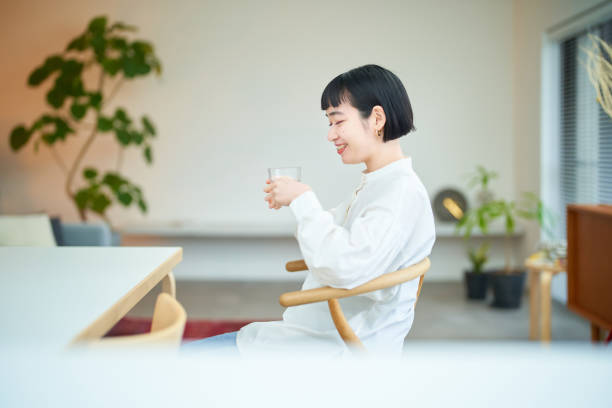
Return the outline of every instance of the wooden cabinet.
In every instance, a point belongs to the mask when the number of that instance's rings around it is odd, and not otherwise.
[[[599,341],[601,337],[601,328],[608,330],[612,329],[612,205],[567,205],[567,243],[568,305],[569,309],[589,320],[591,324],[592,341]]]

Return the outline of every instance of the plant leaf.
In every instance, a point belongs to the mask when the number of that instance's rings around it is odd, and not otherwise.
[[[83,67],[82,63],[74,59],[64,60],[61,68],[62,74],[69,78],[72,82],[72,77],[80,75],[82,71]]]
[[[120,31],[130,31],[134,32],[137,31],[137,27],[132,25],[128,25],[122,22],[115,22],[109,29],[109,31],[119,30]]]
[[[129,145],[129,144],[131,140],[129,132],[125,130],[121,129],[117,129],[116,132],[116,136],[121,145],[125,146]]]
[[[146,131],[151,135],[156,135],[156,131],[153,125],[147,116],[143,116],[142,119],[142,123]]]
[[[134,51],[137,54],[143,55],[152,54],[153,52],[153,47],[151,43],[143,41],[135,41],[131,44]]]
[[[142,133],[135,131],[131,132],[130,133],[130,137],[133,142],[137,145],[141,145],[143,143],[144,139],[144,137]]]
[[[109,131],[113,129],[113,123],[112,119],[102,116],[101,115],[98,119],[97,127],[101,132],[105,132]]]
[[[99,92],[93,92],[89,94],[89,104],[97,110],[99,110],[101,106],[102,96],[103,95]]]
[[[103,184],[105,184],[110,187],[112,191],[118,194],[119,191],[121,187],[127,183],[123,178],[116,173],[111,172],[107,172],[104,177],[102,181]]]
[[[132,203],[133,197],[128,193],[122,192],[117,195],[118,199],[124,206],[128,206]]]
[[[75,194],[74,199],[78,207],[78,208],[82,210],[86,208],[90,196],[90,192],[88,188],[85,188],[80,190]]]
[[[71,106],[71,113],[74,118],[78,121],[80,121],[85,115],[87,111],[87,105],[83,105],[76,103],[78,102],[74,102]]]
[[[142,199],[139,199],[138,201],[138,205],[140,209],[143,213],[146,213],[147,211],[147,206],[146,202]]]
[[[52,72],[61,69],[64,63],[64,59],[59,55],[52,55],[45,60],[44,66],[49,70]]]
[[[66,48],[66,51],[75,50],[79,51],[83,51],[87,48],[88,44],[88,42],[87,38],[84,34],[75,38],[70,42]]]
[[[83,176],[87,179],[91,180],[96,178],[98,173],[96,169],[92,168],[85,168],[83,172]]]
[[[70,127],[66,121],[59,117],[54,117],[53,121],[56,127],[56,133],[55,131],[56,138],[60,139],[65,140],[65,138],[68,133],[74,133],[74,130]]]
[[[10,135],[10,146],[13,151],[17,151],[27,143],[31,135],[31,134],[23,125],[19,125],[13,129]]]
[[[54,144],[57,139],[57,137],[55,133],[46,133],[42,135],[42,139],[47,145],[51,145]]]
[[[111,203],[110,199],[103,193],[99,193],[93,200],[91,204],[91,209],[95,212],[99,214],[104,214],[104,213],[106,209]]]
[[[60,89],[56,87],[54,87],[47,93],[46,98],[48,103],[53,107],[57,109],[61,108],[63,104],[66,97],[66,93]]]
[[[62,67],[64,61],[62,57],[57,55],[54,55],[47,58],[42,66],[35,69],[30,75],[28,79],[28,86],[37,86],[50,76],[54,72]]]
[[[512,216],[511,215],[507,215],[506,218],[506,231],[509,235],[510,234],[514,231],[514,220]]]
[[[103,34],[102,33],[100,34],[96,34],[92,37],[91,42],[91,44],[94,50],[98,62],[102,62],[104,59],[104,57],[106,49],[106,40]]]
[[[146,160],[148,164],[152,164],[152,153],[151,148],[150,146],[146,146],[144,150],[144,155]]]
[[[160,62],[156,59],[153,59],[152,64],[153,68],[158,76],[161,75],[162,71],[162,67]]]
[[[51,71],[50,71],[43,66],[43,67],[36,68],[30,75],[28,78],[28,85],[31,86],[36,86],[43,82],[51,73]]]
[[[116,119],[124,123],[124,124],[128,124],[132,122],[131,121],[124,110],[122,108],[118,108],[115,113],[115,119]]]
[[[107,21],[107,20],[106,16],[98,16],[91,20],[88,27],[88,31],[95,35],[97,34],[99,35],[104,33],[106,27]]]
[[[127,49],[128,47],[127,41],[124,38],[120,37],[110,37],[108,41],[109,45],[111,48],[123,51]]]
[[[137,75],[139,71],[138,60],[137,62],[136,58],[126,56],[126,57],[123,58],[122,62],[124,74],[126,77],[131,78]]]
[[[105,72],[112,76],[116,75],[116,74],[122,66],[122,60],[120,59],[106,58],[102,61],[102,66]]]

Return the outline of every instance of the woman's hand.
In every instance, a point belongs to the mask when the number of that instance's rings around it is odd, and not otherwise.
[[[268,179],[266,182],[267,186],[264,187],[264,192],[270,193],[263,199],[269,203],[269,208],[279,209],[283,206],[287,206],[296,198],[305,192],[311,190],[310,186],[297,181],[289,177],[283,176],[272,181]]]

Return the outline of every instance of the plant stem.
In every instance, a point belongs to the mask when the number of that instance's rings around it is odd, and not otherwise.
[[[65,174],[67,174],[67,168],[65,164],[61,158],[58,154],[54,146],[55,145],[50,145],[49,147],[51,151],[52,155],[64,173]]]
[[[79,152],[68,174],[67,181],[65,187],[66,192],[70,199],[74,200],[74,194],[71,189],[74,177],[85,154],[89,148],[93,141],[97,133],[97,127],[94,127],[85,143]],[[104,71],[102,70],[100,74],[98,85],[99,92],[103,92],[102,91],[104,80]],[[86,216],[85,211],[77,207],[81,220],[82,221],[86,221]],[[96,111],[96,117],[95,123],[97,123],[100,115],[100,111]]]
[[[509,235],[506,235],[505,240],[505,269],[506,273],[510,273],[510,256],[511,244],[511,240]]]
[[[99,214],[102,219],[108,224],[111,231],[115,229],[114,228],[110,220],[106,215],[100,214]]]

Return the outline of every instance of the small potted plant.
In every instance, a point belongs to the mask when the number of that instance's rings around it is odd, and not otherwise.
[[[485,242],[476,250],[471,247],[468,251],[469,258],[472,263],[472,269],[464,271],[467,297],[470,299],[477,299],[481,300],[486,298],[488,286],[488,275],[483,272],[483,266],[488,260],[489,242]]]
[[[488,279],[493,291],[494,298],[492,306],[502,308],[519,308],[522,297],[526,273],[523,267],[513,267],[511,260],[512,247],[511,239],[515,229],[517,217],[537,221],[544,232],[550,235],[551,226],[555,221],[550,211],[546,209],[540,199],[534,193],[523,193],[522,199],[516,202],[502,199],[493,199],[482,204],[478,207],[470,210],[460,219],[457,225],[457,231],[463,230],[464,238],[469,239],[474,228],[478,227],[485,236],[488,234],[491,223],[498,219],[502,219],[504,223],[505,239],[504,249],[505,255],[505,264],[503,268],[488,270]],[[482,252],[486,253],[486,249]]]
[[[457,232],[463,230],[463,237],[465,241],[469,241],[474,227],[477,224],[481,226],[481,230],[485,231],[485,236],[487,229],[486,204],[492,201],[494,197],[489,187],[489,182],[498,176],[496,172],[486,170],[483,166],[477,166],[476,170],[469,175],[468,188],[480,187],[476,195],[479,206],[472,210],[467,211],[461,219],[457,222],[456,229]],[[471,268],[464,271],[464,281],[468,299],[474,299],[481,300],[486,298],[488,286],[488,274],[482,269],[488,260],[489,242],[485,241],[476,249],[468,244],[467,254],[472,264]]]

